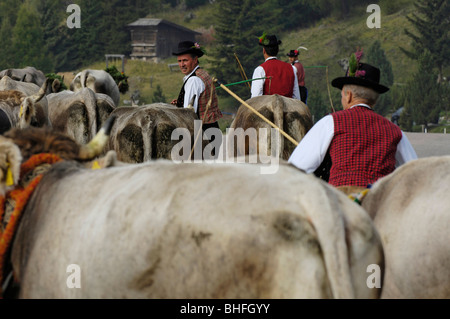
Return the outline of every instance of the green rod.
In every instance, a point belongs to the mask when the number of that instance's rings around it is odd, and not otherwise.
[[[262,78],[257,78],[253,79],[245,80],[237,82],[227,84],[223,85],[227,87],[230,86],[235,85],[248,82],[261,79],[267,79],[267,77],[260,77]],[[220,86],[219,86],[215,88],[220,88]]]

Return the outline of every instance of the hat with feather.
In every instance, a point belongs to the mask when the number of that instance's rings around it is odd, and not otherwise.
[[[357,85],[370,88],[380,94],[387,92],[389,88],[379,83],[380,81],[380,71],[377,67],[364,63],[359,62],[363,53],[362,50],[352,54],[349,60],[349,66],[345,76],[336,78],[331,82],[332,86],[342,90],[343,85],[350,84]]]

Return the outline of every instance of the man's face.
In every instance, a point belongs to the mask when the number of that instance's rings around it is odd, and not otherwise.
[[[296,61],[297,57],[287,57],[289,58],[289,62],[292,63],[295,61]]]
[[[192,72],[197,65],[198,63],[198,57],[196,56],[193,57],[189,54],[182,54],[184,55],[179,55],[177,59],[179,67],[181,71],[184,75],[187,75]]]

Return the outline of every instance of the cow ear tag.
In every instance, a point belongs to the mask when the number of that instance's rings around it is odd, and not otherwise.
[[[92,168],[91,169],[95,170],[96,169],[100,169],[101,168],[98,162],[99,161],[94,161],[93,165],[92,163]]]
[[[21,103],[20,107],[19,118],[22,118],[23,112],[23,103]]]
[[[6,186],[10,186],[14,185],[14,182],[12,173],[9,162],[7,165],[6,182]]]

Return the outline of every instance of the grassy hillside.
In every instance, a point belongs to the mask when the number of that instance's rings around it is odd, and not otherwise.
[[[404,33],[404,27],[411,28],[405,16],[413,11],[412,0],[401,0],[402,4],[400,11],[390,14],[381,5],[381,29],[369,29],[365,23],[370,13],[366,13],[366,8],[358,8],[359,12],[354,12],[352,17],[344,20],[333,17],[327,18],[308,28],[295,30],[278,35],[283,42],[280,48],[279,58],[287,61],[286,52],[301,45],[309,49],[301,51],[300,59],[306,68],[306,83],[309,90],[316,88],[325,94],[330,90],[334,106],[339,107],[340,96],[338,90],[329,87],[330,80],[338,76],[342,76],[344,72],[337,62],[340,58],[346,58],[360,46],[366,51],[375,40],[379,40],[393,68],[395,86],[404,83],[416,69],[415,63],[407,58],[400,50],[399,46],[410,48],[410,40]],[[159,84],[167,103],[177,97],[182,83],[183,74],[176,68],[170,70],[167,64],[176,63],[176,58],[172,57],[157,63],[132,60],[127,60],[125,66],[125,72],[129,77],[129,92],[121,96],[121,104],[124,104],[135,90],[139,90],[142,102],[151,104],[153,95]],[[156,17],[174,21],[187,27],[210,35],[212,27],[208,18],[212,13],[212,6],[208,5],[192,12],[180,11],[172,11],[156,16],[149,15],[149,17]],[[219,98],[220,107],[224,112],[235,113],[240,104],[233,98],[228,96]],[[104,69],[106,64],[102,61],[82,68]],[[222,129],[231,122],[231,116],[227,115],[221,125]],[[202,66],[208,71],[207,59],[201,59]],[[70,82],[70,74],[66,74],[66,83]],[[116,66],[120,70],[121,62],[117,60]]]

